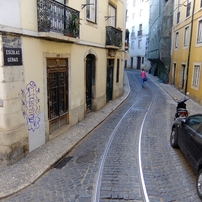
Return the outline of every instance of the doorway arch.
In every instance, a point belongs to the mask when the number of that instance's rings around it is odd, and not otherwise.
[[[86,80],[85,78],[86,82],[86,111],[87,113],[93,110],[92,105],[92,99],[94,99],[95,91],[95,62],[96,60],[95,55],[91,54],[88,54],[86,57]]]

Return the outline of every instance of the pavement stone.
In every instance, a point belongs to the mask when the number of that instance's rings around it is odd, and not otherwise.
[[[101,109],[96,112],[92,112],[87,114],[86,118],[76,125],[65,131],[60,135],[54,139],[53,139],[31,153],[21,160],[15,164],[8,167],[0,173],[0,199],[6,197],[15,193],[35,182],[36,180],[48,170],[60,159],[64,156],[81,140],[102,122],[127,98],[130,93],[130,89],[127,75],[127,71],[125,71],[124,76],[124,90],[123,95],[119,98],[110,102],[105,106]],[[181,99],[184,95],[172,85],[168,84],[159,83],[157,77],[148,74],[148,78],[152,80],[157,83],[160,87],[174,99]],[[190,114],[195,113],[202,112],[202,106],[190,99],[187,102],[187,108],[190,112]],[[108,195],[108,188],[106,185],[105,189],[100,191]],[[89,201],[89,197],[85,195],[81,201]],[[127,198],[130,199],[134,199],[133,194]],[[54,187],[51,188],[54,189]]]

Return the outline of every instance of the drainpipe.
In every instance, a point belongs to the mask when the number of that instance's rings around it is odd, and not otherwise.
[[[196,0],[193,0],[193,6],[192,13],[191,24],[190,28],[191,26],[190,31],[190,35],[189,46],[188,53],[187,66],[186,81],[185,88],[185,92],[184,92],[186,96],[187,92],[188,80],[189,69],[190,63],[190,56],[192,41],[193,24],[194,13],[195,3]]]

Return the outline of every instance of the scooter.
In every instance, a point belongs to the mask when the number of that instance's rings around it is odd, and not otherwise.
[[[177,104],[175,116],[174,120],[179,117],[187,117],[189,114],[188,109],[187,111],[185,102],[190,99],[187,97],[185,97],[177,101]]]

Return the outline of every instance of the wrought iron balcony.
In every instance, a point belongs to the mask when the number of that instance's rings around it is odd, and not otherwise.
[[[123,43],[122,42],[122,31],[111,26],[106,26],[106,46],[114,46],[121,47]]]
[[[76,10],[58,2],[54,0],[37,0],[37,4],[38,24],[38,31],[41,32],[55,32],[70,36],[75,38],[79,37],[80,23],[80,12]]]

